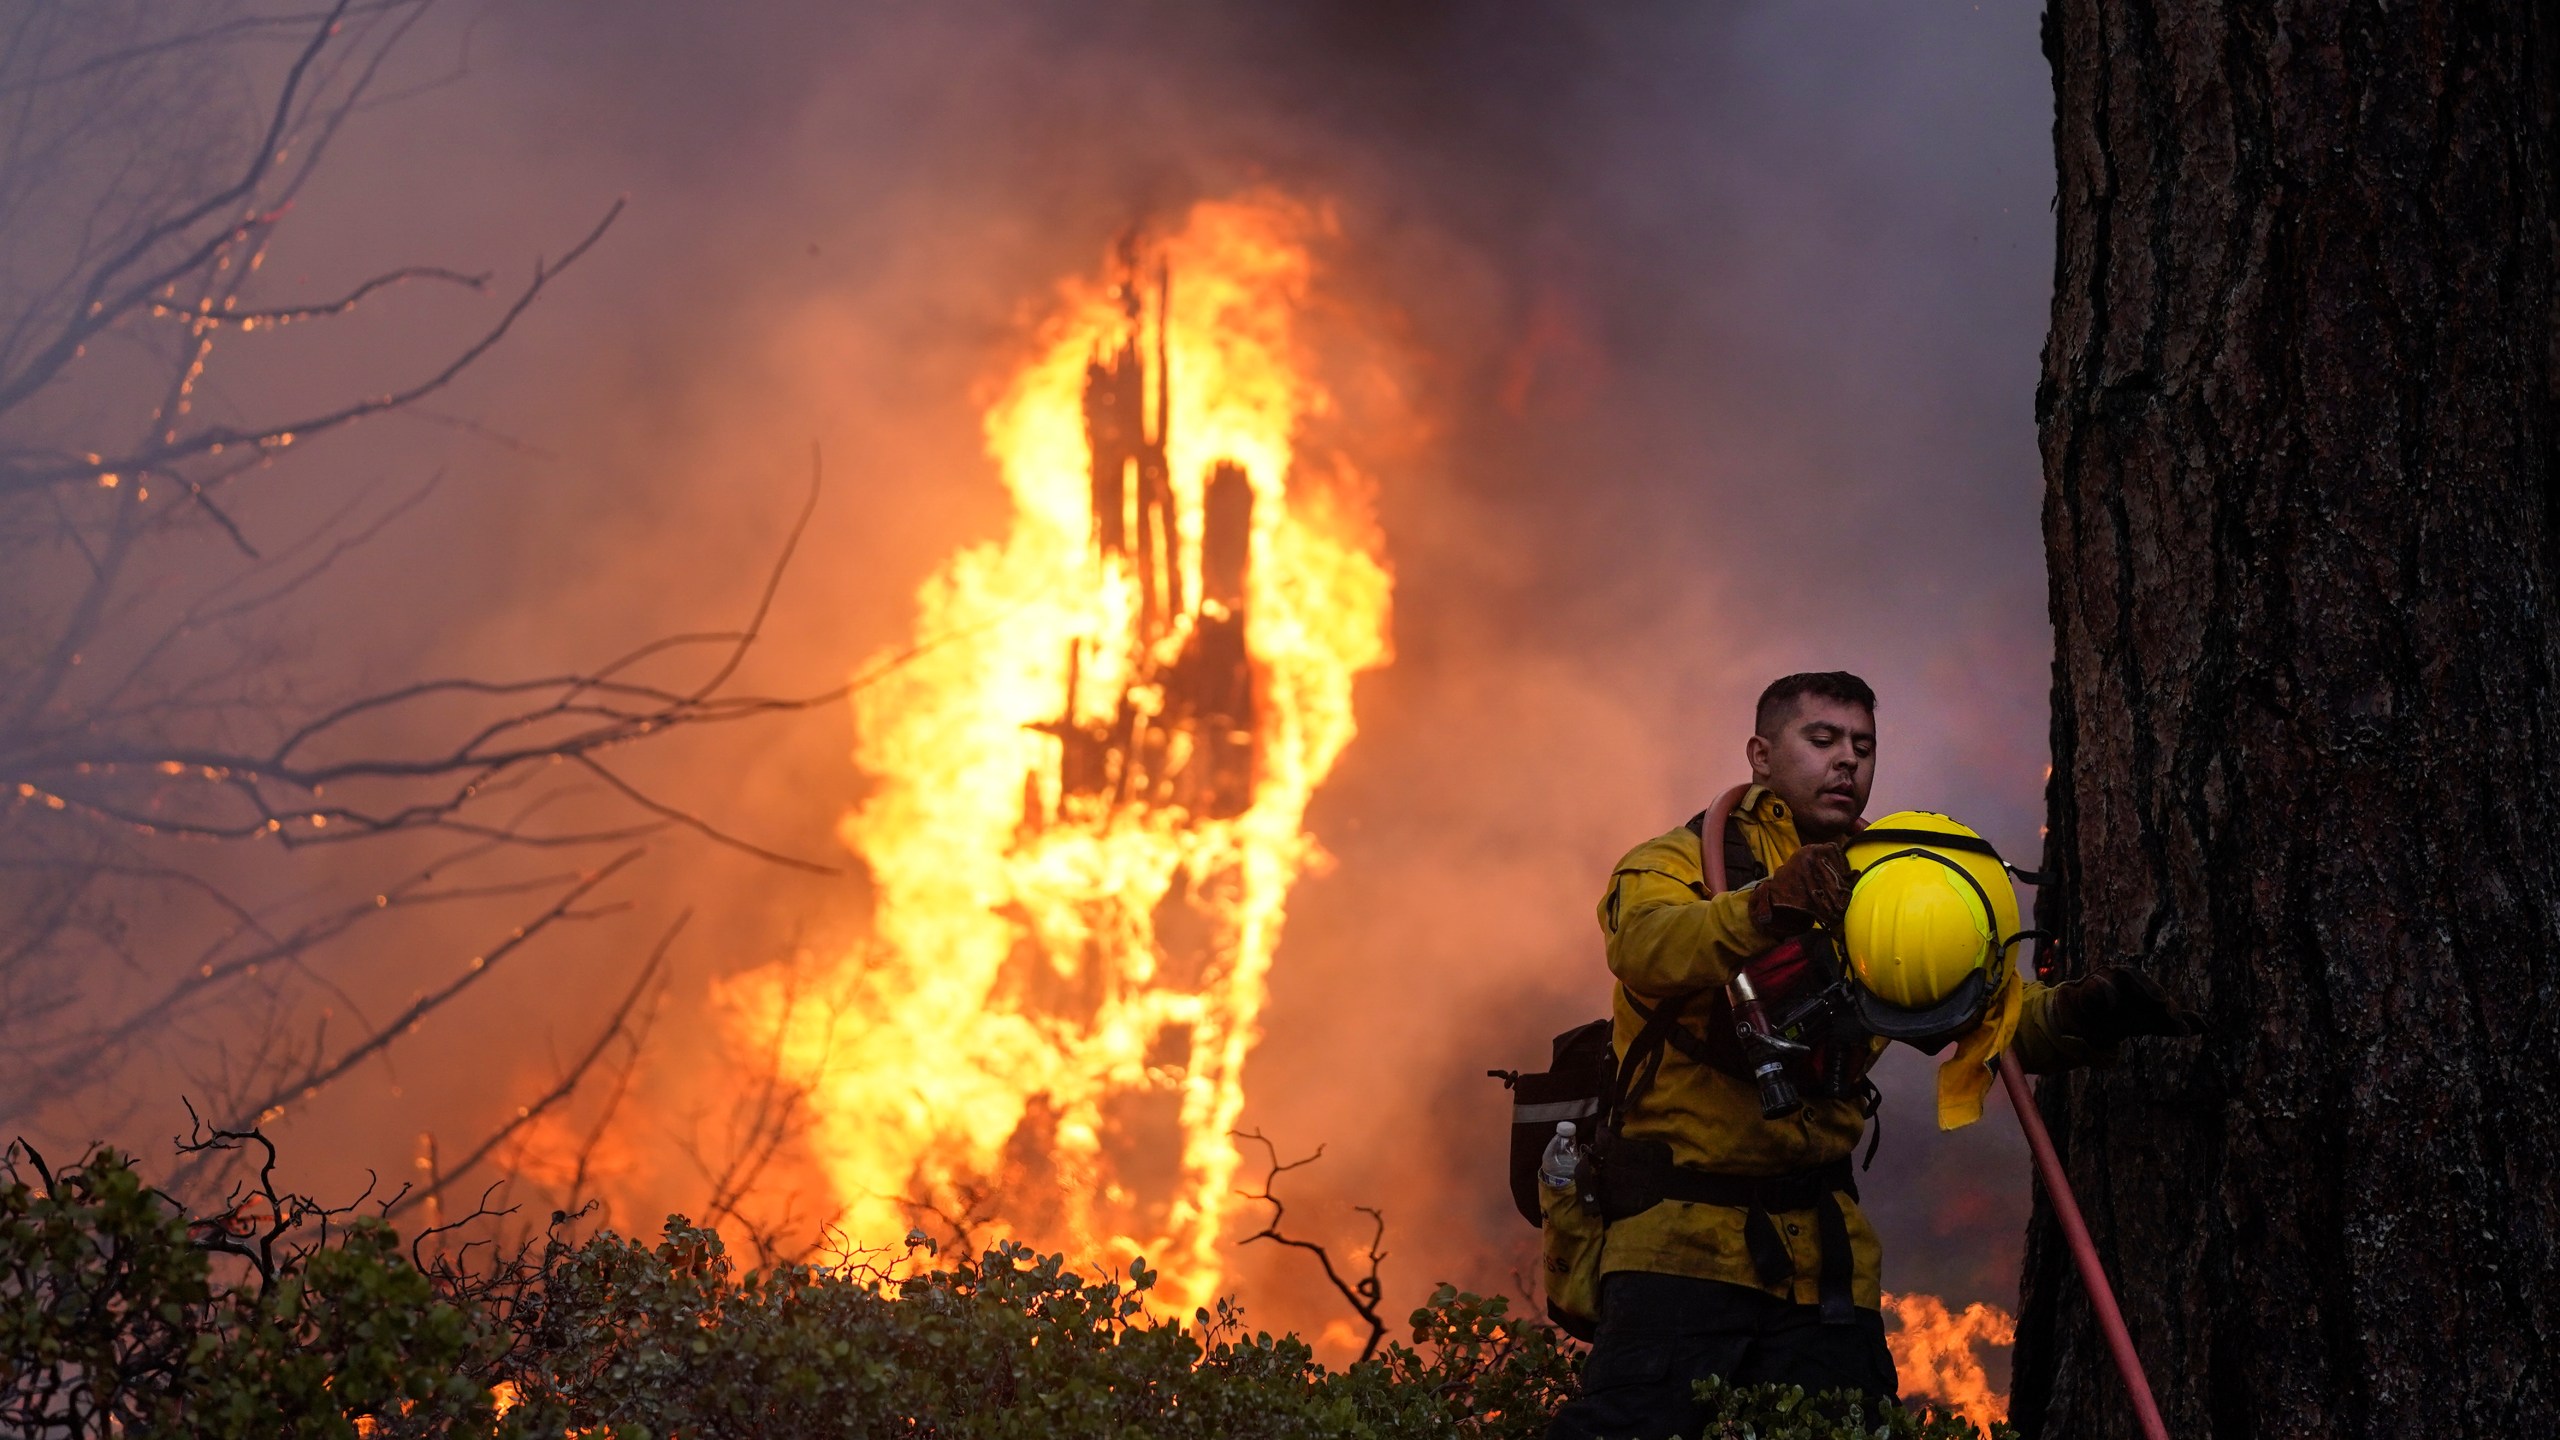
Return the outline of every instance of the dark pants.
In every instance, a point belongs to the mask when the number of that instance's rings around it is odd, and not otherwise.
[[[1792,1304],[1740,1285],[1656,1273],[1618,1272],[1603,1279],[1597,1336],[1583,1371],[1581,1395],[1558,1410],[1547,1440],[1651,1440],[1700,1435],[1703,1423],[1691,1384],[1712,1374],[1735,1384],[1787,1383],[1802,1386],[1807,1393],[1846,1388],[1891,1402],[1899,1388],[1878,1311],[1859,1309],[1852,1324],[1825,1326],[1817,1306]]]

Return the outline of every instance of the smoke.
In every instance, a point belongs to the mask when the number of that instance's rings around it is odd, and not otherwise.
[[[1384,1207],[1390,1316],[1442,1279],[1507,1290],[1535,1243],[1502,1190],[1503,1099],[1484,1069],[1540,1063],[1549,1035],[1603,1011],[1607,988],[1590,907],[1616,854],[1679,822],[1736,777],[1751,698],[1778,672],[1855,669],[1881,692],[1878,809],[1945,809],[2027,859],[2038,843],[2047,657],[2031,404],[2050,256],[2049,94],[2032,7],[1379,4],[667,4],[561,0],[445,10],[403,52],[410,96],[360,118],[269,266],[318,290],[391,262],[507,266],[566,247],[619,194],[631,204],[612,234],[433,415],[389,421],[300,462],[329,469],[248,518],[281,527],[358,480],[448,476],[432,503],[315,598],[309,654],[336,675],[538,671],[745,616],[821,451],[827,486],[749,677],[768,689],[822,688],[907,635],[914,584],[954,547],[996,531],[1005,500],[981,448],[979,408],[1059,277],[1088,270],[1122,228],[1258,183],[1332,205],[1341,225],[1323,297],[1392,342],[1337,385],[1347,434],[1374,389],[1426,418],[1433,434],[1372,466],[1398,584],[1394,666],[1361,682],[1360,733],[1309,820],[1338,863],[1297,891],[1250,1080],[1247,1121],[1323,1164],[1289,1176],[1293,1227],[1349,1249],[1367,1236],[1350,1204]],[[706,844],[652,855],[641,908],[556,947],[446,1020],[469,1045],[418,1048],[403,1074],[336,1096],[308,1121],[333,1166],[404,1169],[417,1131],[469,1132],[549,1076],[678,905],[695,907],[641,1103],[626,1225],[698,1185],[682,1153],[720,1118],[712,980],[861,930],[863,879],[787,874]],[[1886,1241],[1889,1286],[2007,1304],[2027,1202],[2025,1158],[2003,1115],[1955,1137],[1933,1134],[1926,1061],[1888,1062],[1885,1150],[1862,1187]],[[833,828],[857,795],[841,710],[633,755],[632,774],[759,845],[843,864]],[[333,344],[271,362],[277,394],[418,362],[479,313],[396,296]],[[1315,1328],[1334,1313],[1291,1253],[1241,1254],[1237,1281],[1263,1321]],[[358,988],[395,1000],[486,939],[457,917],[436,949],[384,957]]]

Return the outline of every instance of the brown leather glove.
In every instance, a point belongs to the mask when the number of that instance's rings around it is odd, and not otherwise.
[[[2051,1002],[2053,1023],[2063,1033],[2100,1046],[2112,1046],[2127,1038],[2146,1035],[2191,1036],[2204,1034],[2203,1017],[2141,972],[2120,964],[2097,967],[2084,977],[2056,987]]]
[[[1800,934],[1818,924],[1837,926],[1845,912],[1851,886],[1850,871],[1841,846],[1836,843],[1805,845],[1751,891],[1750,914],[1753,923],[1765,932],[1784,938]]]

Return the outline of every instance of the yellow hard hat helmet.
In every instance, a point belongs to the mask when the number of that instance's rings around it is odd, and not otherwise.
[[[1974,831],[1942,815],[1908,810],[1884,817],[1848,839],[1845,854],[1856,876],[1842,928],[1842,942],[1858,986],[1859,1017],[1871,1032],[1933,1051],[1979,1022],[2003,972],[2008,946],[2021,933],[2015,889],[1996,851]]]

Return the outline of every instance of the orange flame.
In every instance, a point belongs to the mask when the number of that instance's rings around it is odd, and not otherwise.
[[[1969,1303],[1961,1312],[1951,1313],[1940,1299],[1927,1294],[1885,1294],[1884,1309],[1896,1322],[1886,1339],[1905,1397],[1930,1401],[1961,1414],[1967,1421],[1981,1428],[2008,1419],[2008,1398],[1992,1388],[1975,1347],[1979,1345],[2011,1346],[2015,1339],[2015,1321],[2007,1312],[1986,1303]]]
[[[980,1241],[1008,1235],[1097,1264],[1151,1257],[1165,1272],[1157,1297],[1180,1314],[1215,1297],[1237,1156],[1229,1136],[1244,1103],[1241,1079],[1293,882],[1324,857],[1300,823],[1308,802],[1353,734],[1352,677],[1387,662],[1390,577],[1358,473],[1293,454],[1300,423],[1328,403],[1301,363],[1292,328],[1314,270],[1307,245],[1324,221],[1308,208],[1269,194],[1199,206],[1152,251],[1125,241],[1108,277],[1074,281],[986,415],[987,442],[1015,505],[1006,534],[953,555],[918,591],[920,653],[856,695],[856,764],[878,783],[841,829],[877,887],[871,937],[827,966],[834,1008],[794,1002],[777,968],[745,976],[722,995],[739,1043],[779,1054],[786,1076],[809,1091],[816,1149],[849,1239],[875,1245],[938,1218]]]

